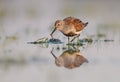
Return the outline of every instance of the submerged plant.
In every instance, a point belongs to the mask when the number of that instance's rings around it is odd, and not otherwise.
[[[41,38],[33,42],[29,42],[27,43],[33,44],[37,44],[48,43],[48,38]]]
[[[50,44],[60,44],[64,43],[60,41],[62,40],[56,39],[51,39],[45,38],[41,38],[33,42],[28,42],[28,44],[37,44],[41,47],[46,47],[46,49],[49,45]]]
[[[55,44],[59,44],[64,43],[60,41],[62,40],[56,39],[49,39],[49,41],[47,42]]]

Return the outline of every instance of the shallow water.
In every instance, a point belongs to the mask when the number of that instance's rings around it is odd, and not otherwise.
[[[49,44],[49,46],[47,47],[41,46],[41,44],[27,44],[27,42],[25,41],[19,41],[19,40],[6,45],[10,45],[8,46],[2,46],[4,44],[1,44],[2,49],[2,50],[0,53],[0,81],[2,82],[6,82],[10,81],[15,82],[34,82],[32,81],[41,82],[49,82],[47,81],[57,82],[55,81],[62,82],[67,81],[72,82],[76,81],[76,82],[80,81],[91,82],[101,82],[99,81],[108,82],[116,82],[120,80],[119,78],[120,70],[119,72],[120,66],[120,57],[119,52],[120,54],[119,48],[120,50],[120,46],[119,44],[114,42],[110,42],[96,41],[90,44],[88,44],[88,43],[83,46],[79,46],[78,48],[69,47],[68,49],[68,46],[64,44]],[[55,57],[51,54],[51,50],[54,54],[55,56],[59,58],[61,55],[61,58],[65,59],[68,65],[66,66],[62,65],[64,64],[57,65],[55,62]],[[80,60],[81,64],[76,67],[74,64],[70,64],[68,63],[72,60],[73,62],[75,57],[75,53],[79,54],[82,58],[78,59],[78,65]],[[74,52],[70,52],[67,50],[72,49],[77,51]],[[84,58],[88,61],[86,62],[83,61]]]
[[[31,2],[28,0],[13,0],[10,2],[7,0],[0,0],[0,58],[0,82],[66,82],[106,82],[120,82],[120,54],[119,56],[120,50],[120,25],[118,21],[120,21],[119,12],[120,14],[119,7],[119,1],[112,1],[107,2],[101,1],[95,1],[91,2],[86,0],[84,1],[79,1],[77,0],[68,2],[67,0],[62,1],[52,0],[55,5],[51,4],[46,0],[31,0]],[[82,32],[80,37],[80,41],[81,41],[79,45],[67,45],[67,38],[63,34],[58,31],[55,32],[54,37],[64,43],[50,43],[32,44],[28,44],[28,42],[33,42],[37,40],[42,38],[46,38],[50,39],[50,35],[49,35],[52,31],[54,26],[54,22],[59,19],[62,19],[68,16],[74,16],[79,18],[85,22],[89,22],[88,26]],[[52,8],[52,13],[50,9],[50,8]],[[79,43],[76,40],[75,43]],[[112,19],[111,21],[111,17],[113,17]]]

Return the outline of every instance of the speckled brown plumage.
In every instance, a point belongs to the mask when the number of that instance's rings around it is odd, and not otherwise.
[[[63,20],[65,23],[65,24],[69,26],[72,25],[74,26],[77,32],[82,30],[84,28],[83,25],[84,24],[80,19],[72,17],[68,17]]]

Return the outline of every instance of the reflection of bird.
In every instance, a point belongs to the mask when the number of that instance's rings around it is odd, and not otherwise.
[[[68,43],[69,41],[69,37],[77,36],[75,37],[71,40],[71,42],[77,37],[79,37],[81,32],[84,28],[85,27],[87,26],[88,22],[84,23],[79,19],[72,17],[68,17],[62,20],[57,20],[55,23],[55,28],[51,34],[50,34],[53,39],[52,33],[53,34],[54,33],[56,29],[60,31],[65,35],[68,37]]]
[[[71,50],[67,50],[62,53],[59,57],[56,57],[54,54],[52,49],[51,54],[54,56],[55,60],[55,64],[58,66],[63,66],[70,69],[77,67],[78,67],[84,63],[85,62],[89,63],[88,62],[88,60],[81,55],[80,51]]]

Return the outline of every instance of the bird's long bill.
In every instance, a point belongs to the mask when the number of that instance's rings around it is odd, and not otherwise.
[[[53,34],[56,30],[56,28],[54,28],[54,29],[51,34],[50,34],[53,39],[52,33]]]
[[[88,23],[87,21],[84,25],[85,25],[85,28],[88,24]]]
[[[52,53],[51,53],[56,60],[58,58]]]

